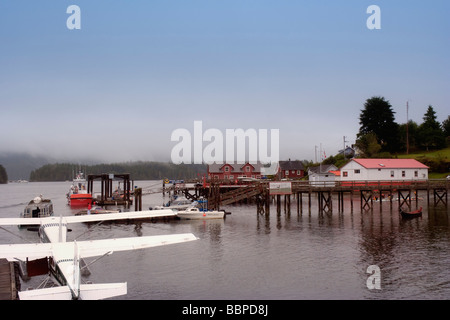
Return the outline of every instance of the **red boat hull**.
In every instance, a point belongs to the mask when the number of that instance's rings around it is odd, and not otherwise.
[[[90,194],[72,194],[70,197],[70,206],[75,207],[86,207],[90,204],[92,204],[92,195]]]
[[[416,217],[420,217],[422,214],[422,208],[421,206],[418,210],[409,212],[405,211],[404,212],[401,208],[400,211],[400,212],[403,218],[407,219]]]

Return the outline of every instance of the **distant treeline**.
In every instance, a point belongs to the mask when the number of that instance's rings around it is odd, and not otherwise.
[[[30,181],[61,181],[72,180],[79,169],[86,173],[86,175],[91,174],[114,173],[114,174],[125,173],[129,173],[132,180],[158,180],[167,178],[170,179],[188,179],[197,178],[206,173],[206,166],[197,164],[183,164],[177,165],[169,163],[155,162],[133,162],[109,164],[83,165],[64,163],[48,164],[30,172]]]
[[[8,181],[8,177],[7,173],[5,169],[1,164],[0,166],[0,184],[6,184]]]

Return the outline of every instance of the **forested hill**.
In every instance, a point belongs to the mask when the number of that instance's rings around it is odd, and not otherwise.
[[[168,178],[169,179],[185,179],[196,178],[206,173],[206,166],[191,164],[187,165],[183,164],[177,165],[169,163],[155,162],[128,162],[126,163],[88,165],[81,165],[81,169],[87,174],[92,174],[113,173],[117,174],[122,173],[129,173],[132,180],[156,180]],[[80,165],[67,163],[58,163],[54,164],[47,164],[31,172],[29,181],[61,181],[72,180],[74,175],[79,170]]]

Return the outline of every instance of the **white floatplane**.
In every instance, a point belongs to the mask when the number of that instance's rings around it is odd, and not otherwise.
[[[48,262],[48,271],[59,287],[39,289],[18,292],[20,300],[33,299],[41,300],[48,299],[58,300],[73,299],[103,299],[127,294],[127,283],[91,284],[81,284],[80,269],[80,259],[89,257],[110,255],[113,251],[135,250],[190,241],[198,239],[191,233],[181,234],[137,237],[83,241],[66,242],[67,230],[67,224],[81,222],[89,222],[112,221],[134,219],[142,219],[167,216],[172,216],[176,214],[171,210],[159,210],[155,211],[126,212],[109,214],[93,215],[35,218],[0,218],[0,226],[15,225],[35,225],[38,218],[40,222],[39,233],[41,243],[19,244],[12,244],[0,245],[0,258],[5,258],[11,261],[21,261],[45,258]]]

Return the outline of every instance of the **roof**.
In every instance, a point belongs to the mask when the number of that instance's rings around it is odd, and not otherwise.
[[[332,165],[322,165],[313,167],[309,167],[308,170],[309,174],[312,173],[328,173],[329,171],[333,171],[338,169],[336,166],[331,164]]]
[[[215,163],[211,164],[208,165],[208,171],[211,173],[223,173],[222,168],[227,165],[232,167],[231,172],[238,173],[245,173],[242,168],[248,164],[251,165],[254,169],[255,172],[261,172],[261,169],[263,166],[260,162],[256,163],[250,163],[246,162],[248,163],[227,163],[219,164]]]
[[[374,168],[378,169],[385,168],[389,169],[400,168],[422,168],[426,169],[429,167],[414,159],[352,159],[362,166],[368,169],[374,169]]]
[[[304,167],[302,161],[298,160],[294,160],[294,161],[289,160],[287,161],[279,161],[279,165],[282,171],[283,170],[304,170]]]

